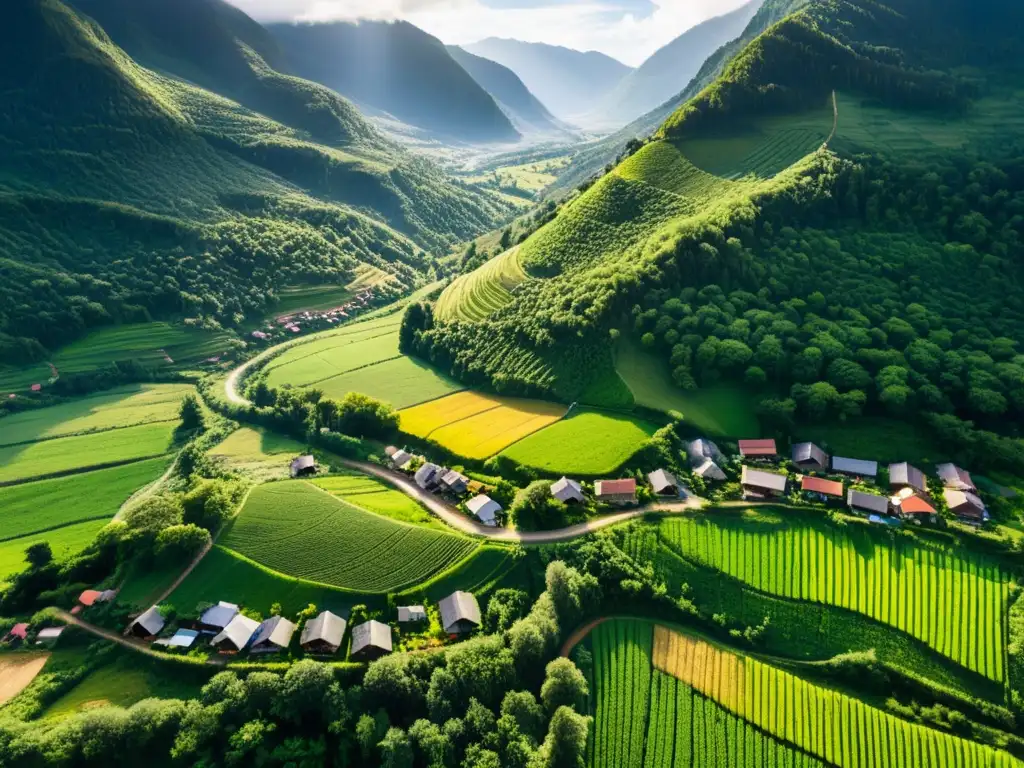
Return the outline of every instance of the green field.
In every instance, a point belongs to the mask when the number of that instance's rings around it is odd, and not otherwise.
[[[290,461],[298,455],[308,453],[308,449],[305,444],[264,429],[249,427],[241,427],[233,432],[223,441],[212,449],[208,455],[218,461],[222,461],[231,469],[263,479],[284,479],[290,475]]]
[[[842,607],[907,633],[942,655],[989,679],[1001,682],[1005,677],[1005,639],[1009,586],[1008,577],[998,565],[970,551],[878,537],[858,528],[840,529],[827,524],[794,519],[783,510],[776,515],[764,512],[740,516],[699,516],[662,521],[659,534],[670,549],[689,560],[719,570],[767,594]]]
[[[570,158],[566,156],[524,164],[500,166],[490,171],[473,176],[464,177],[464,181],[471,184],[496,185],[503,188],[515,185],[518,189],[531,192],[536,192],[545,188],[558,179],[558,173],[569,163]]]
[[[657,429],[655,425],[624,415],[578,410],[569,417],[512,445],[501,454],[527,466],[552,474],[594,476],[613,472],[638,451]]]
[[[219,543],[279,573],[361,592],[379,593],[398,590],[424,580],[456,563],[476,549],[478,543],[466,537],[396,522],[358,509],[304,481],[261,485],[251,493],[241,513]]]
[[[315,485],[359,508],[402,522],[450,532],[450,528],[440,521],[425,508],[404,493],[365,475],[352,473],[326,476],[313,481]]]
[[[299,387],[308,386],[329,387],[331,379],[347,372],[399,357],[397,332],[392,328],[381,328],[374,334],[361,335],[346,343],[327,348],[323,344],[309,345],[319,351],[305,350],[301,345],[286,353],[268,367],[268,384],[273,387],[288,385]]]
[[[417,359],[406,357],[400,357],[339,376],[316,385],[327,397],[340,399],[350,392],[360,392],[390,404],[397,409],[405,408],[465,389],[462,384]]]
[[[164,357],[164,352],[174,361],[174,365],[193,364],[222,353],[230,348],[228,335],[220,332],[200,331],[160,322],[102,328],[57,351],[50,360],[61,374],[78,373],[97,369],[118,361],[135,360],[149,367],[158,368],[169,366]],[[0,391],[17,391],[26,389],[34,383],[45,383],[51,376],[50,368],[45,363],[21,368],[0,368]]]
[[[709,435],[743,438],[760,436],[760,428],[754,409],[753,397],[739,387],[717,387],[686,392],[672,384],[667,363],[623,336],[616,348],[616,369],[633,394],[637,405],[665,412],[676,411],[683,414],[685,420]]]
[[[457,590],[478,593],[489,587],[512,568],[514,562],[509,548],[496,545],[484,544],[463,560],[445,572],[438,574],[428,581],[405,590],[404,595],[411,599],[424,599],[430,602],[437,602]]]
[[[443,321],[463,320],[478,323],[512,301],[514,289],[529,278],[518,260],[519,247],[513,247],[470,273],[459,277],[443,291],[437,302],[434,316]]]
[[[31,410],[8,416],[0,420],[0,447],[68,435],[161,422],[178,422],[181,399],[194,389],[189,385],[151,384],[139,384],[120,388],[89,397],[78,399],[55,406]]]
[[[107,524],[107,520],[95,520],[70,525],[43,533],[31,535],[0,543],[0,587],[12,575],[27,568],[24,553],[27,548],[37,543],[46,542],[51,546],[55,560],[64,560],[76,554],[92,543],[97,533]]]
[[[320,311],[333,309],[342,305],[358,293],[390,279],[389,274],[377,268],[362,263],[355,271],[356,278],[345,285],[327,284],[286,286],[277,292],[277,302],[274,307],[274,314],[278,316],[300,311]]]
[[[8,484],[96,467],[165,455],[172,450],[176,423],[157,423],[84,435],[73,436],[16,446],[0,448],[0,484]]]

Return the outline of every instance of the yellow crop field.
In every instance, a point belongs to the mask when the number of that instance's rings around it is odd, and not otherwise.
[[[485,395],[473,392],[462,392],[401,411],[401,429],[408,434],[430,439],[459,455],[476,459],[488,458],[521,439],[560,420],[565,414],[565,406],[539,401]]]

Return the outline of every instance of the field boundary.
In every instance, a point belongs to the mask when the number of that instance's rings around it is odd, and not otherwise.
[[[354,596],[378,596],[390,594],[390,592],[375,592],[364,590],[355,590],[349,587],[344,587],[294,576],[275,570],[244,555],[231,547],[221,544],[211,544],[210,550],[216,545],[231,555],[247,564],[275,577],[288,581],[296,582],[315,587],[344,593]]]
[[[300,386],[295,389],[300,389],[312,387],[352,373],[370,368],[405,357],[404,355],[399,355],[365,364],[348,370],[342,371],[327,377],[306,383]]]
[[[115,519],[107,515],[102,515],[72,521],[17,535],[12,537],[0,538],[0,544],[14,542],[20,539],[31,537],[63,529],[75,525],[106,520],[110,520]]]
[[[130,459],[93,465],[52,473],[25,478],[0,482],[0,488],[10,487],[29,484],[33,482],[90,473],[94,471],[119,467],[163,457],[170,455],[169,452],[138,457]]]
[[[0,444],[0,448],[13,448],[58,440],[73,437],[92,435],[156,424],[173,423],[179,422],[180,418],[171,418],[169,419],[158,419],[150,421],[144,421],[107,427],[102,427],[53,435],[45,435],[35,439]]]
[[[260,370],[269,372],[278,368],[285,367],[290,364],[318,356],[323,352],[330,351],[338,347],[332,347],[328,349],[309,353],[296,358],[280,365],[269,365],[274,361],[269,361],[266,367]],[[338,345],[343,347],[392,335],[396,329],[400,329],[401,323],[397,323],[393,326],[382,326],[387,331],[376,335],[370,336],[347,343]],[[295,344],[288,348],[299,347],[303,345],[296,343],[301,340],[307,343],[324,340],[322,339],[314,339],[312,335],[307,339],[297,339]],[[337,332],[341,330],[337,328],[336,332],[339,338],[352,334],[346,334]]]

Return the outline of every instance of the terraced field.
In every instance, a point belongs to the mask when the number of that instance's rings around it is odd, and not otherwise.
[[[354,473],[350,474],[335,474],[312,481],[315,485],[337,497],[363,509],[401,522],[414,524],[448,532],[450,528],[433,516],[422,506],[403,492],[365,475]]]
[[[305,481],[264,484],[253,491],[232,527],[219,541],[222,545],[272,570],[284,575],[361,592],[378,593],[397,590],[423,580],[451,566],[475,550],[479,544],[468,538],[396,522],[356,508]]]
[[[519,262],[519,247],[513,247],[466,275],[462,275],[446,288],[439,298],[435,308],[435,317],[448,322],[459,320],[477,322],[486,318],[512,301],[514,290],[529,278]]]

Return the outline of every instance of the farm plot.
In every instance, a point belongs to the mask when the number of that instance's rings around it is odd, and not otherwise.
[[[970,551],[896,541],[878,541],[867,532],[846,531],[823,525],[791,525],[762,516],[758,519],[735,522],[698,517],[664,520],[659,533],[668,546],[681,556],[723,572],[765,593],[845,608],[901,630],[963,666],[990,679],[1002,682],[1005,676],[1005,632],[1009,591],[1008,577],[995,563]]]
[[[459,455],[476,459],[488,458],[521,439],[558,421],[565,412],[564,406],[544,402],[483,395],[472,392],[462,392],[418,406],[401,412],[401,429],[407,433],[432,440]]]
[[[283,479],[288,477],[290,460],[296,456],[308,452],[305,444],[263,429],[247,427],[243,427],[234,431],[222,442],[210,451],[209,456],[228,465],[232,469],[264,479]]]
[[[513,301],[512,291],[529,278],[519,261],[517,246],[497,256],[469,274],[461,276],[445,289],[437,301],[435,315],[438,319],[448,322],[459,320],[479,322]]]
[[[402,522],[429,527],[448,532],[450,529],[414,500],[404,493],[370,477],[359,474],[340,474],[325,477],[313,481],[315,485],[337,497],[365,510]]]
[[[396,590],[424,580],[469,555],[479,545],[468,538],[395,522],[358,509],[305,482],[288,482],[262,485],[251,493],[242,512],[221,542],[225,546],[281,574],[362,592],[379,593]]]
[[[967,768],[1015,766],[1020,764],[1007,753],[901,719],[837,691],[813,685],[795,675],[658,625],[654,629],[653,668],[680,680],[725,709],[772,736],[839,768],[858,768],[883,765],[946,765]]]
[[[25,560],[25,549],[37,543],[46,542],[51,546],[55,561],[63,561],[75,555],[87,547],[95,539],[96,535],[106,524],[106,520],[95,520],[70,525],[46,532],[0,542],[0,587],[4,584],[7,578],[27,568]]]
[[[363,393],[388,403],[397,409],[407,408],[464,389],[463,385],[420,361],[409,357],[399,357],[346,373],[319,383],[315,386],[324,392],[326,397],[340,399],[350,392]]]
[[[597,627],[592,635],[594,651],[594,694],[596,705],[596,721],[593,768],[641,768],[643,761],[645,724],[650,688],[652,628],[646,621],[618,620]]]
[[[282,356],[283,359],[268,368],[267,382],[272,388],[287,385],[299,387],[317,385],[328,382],[332,378],[357,369],[400,357],[397,331],[389,327],[348,337],[346,343],[337,343],[329,348],[319,344],[309,344],[320,351],[309,351],[303,346],[299,346]]]
[[[39,478],[123,463],[165,455],[172,449],[176,423],[155,423],[90,434],[71,436],[27,444],[0,448],[0,485],[7,485]]]
[[[654,424],[627,416],[578,410],[571,416],[516,443],[501,453],[524,465],[552,474],[570,474],[593,476],[613,472],[634,455],[657,430]]]
[[[491,586],[512,567],[513,557],[509,548],[496,545],[484,544],[450,569],[433,577],[430,581],[405,590],[401,596],[416,599],[422,598],[432,602],[439,601],[453,592],[459,590],[471,592],[477,594]]]

